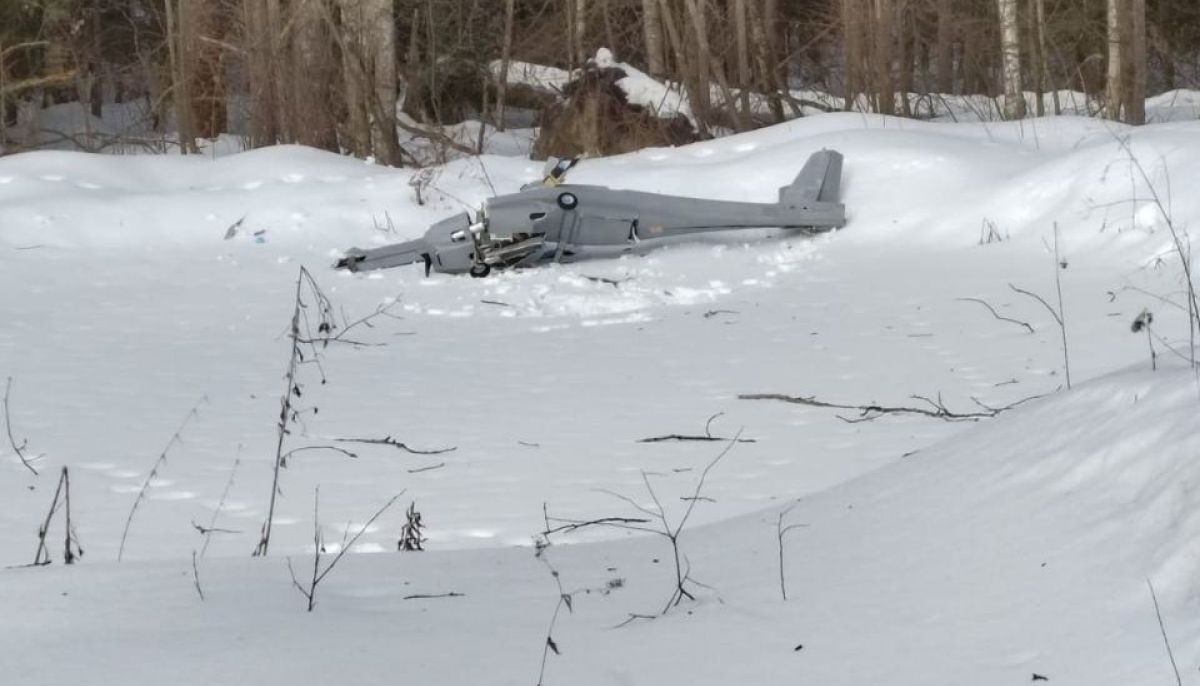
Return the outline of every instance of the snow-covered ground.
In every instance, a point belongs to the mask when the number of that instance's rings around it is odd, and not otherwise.
[[[39,152],[0,159],[0,376],[11,377],[8,426],[42,475],[34,477],[0,435],[0,566],[31,563],[60,467],[70,467],[72,524],[86,555],[74,567],[62,566],[62,512],[49,528],[53,566],[0,570],[0,681],[5,684],[125,683],[537,683],[560,584],[574,599],[556,618],[543,684],[781,683],[1012,684],[1043,676],[1058,684],[1159,684],[1174,678],[1147,581],[1152,582],[1184,683],[1195,682],[1200,651],[1198,462],[1200,386],[1187,364],[1188,320],[1171,225],[1184,240],[1200,220],[1200,124],[1180,122],[1130,129],[1082,117],[957,125],[835,113],[696,145],[583,161],[570,180],[701,197],[770,201],[815,149],[842,150],[848,227],[814,239],[773,231],[715,236],[638,257],[564,265],[476,280],[402,269],[355,276],[328,269],[342,249],[414,238],[432,221],[538,177],[540,163],[498,155],[455,160],[424,175],[289,146],[214,159]],[[356,336],[370,347],[331,346],[300,372],[302,414],[286,446],[339,444],[357,453],[298,452],[282,475],[270,556],[250,558],[268,504],[295,282],[305,266],[347,320],[392,307]],[[657,619],[626,619],[659,613],[674,587],[671,549],[664,538],[609,527],[556,536],[538,559],[533,544],[547,518],[646,517],[648,480],[671,521],[679,521],[704,467],[728,445],[717,442],[638,442],[662,434],[704,434],[743,437],[711,471],[680,540],[696,595]],[[758,393],[792,394],[840,404],[921,405],[920,395],[963,413],[1044,396],[977,423],[896,414],[851,424],[852,412],[738,397]],[[312,566],[314,489],[328,559],[389,497],[406,492],[355,544],[351,553],[321,585],[312,615],[290,581],[288,557],[302,578]],[[1055,225],[1072,388],[1067,386],[1060,332],[1049,312],[1010,284],[1057,304]],[[427,552],[394,553],[409,501],[424,515]],[[115,561],[131,507],[165,446],[168,451],[130,523],[123,561]],[[1129,329],[1144,307],[1151,310],[1158,371],[1152,371],[1147,336]],[[436,456],[334,440],[389,437]],[[784,577],[789,600],[782,600],[777,525],[785,511]],[[974,297],[1032,328],[997,319]],[[208,546],[195,526],[216,527]]]

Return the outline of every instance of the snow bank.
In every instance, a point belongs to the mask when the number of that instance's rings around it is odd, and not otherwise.
[[[812,152],[829,146],[845,153],[844,191],[853,239],[966,245],[979,240],[984,225],[1006,238],[1032,231],[1041,237],[1055,221],[1076,245],[1140,242],[1151,236],[1147,255],[1163,250],[1167,216],[1179,227],[1200,221],[1200,200],[1172,186],[1172,179],[1192,178],[1200,159],[1200,123],[1174,123],[1133,129],[1092,119],[1063,117],[1001,123],[937,124],[880,116],[842,113],[794,121],[749,133],[672,149],[650,149],[619,157],[586,161],[571,173],[576,182],[702,197],[770,202]],[[215,160],[142,157],[127,160],[62,153],[17,155],[0,160],[0,219],[7,228],[0,240],[8,244],[90,248],[148,243],[219,245],[229,227],[241,220],[250,235],[266,230],[266,240],[301,240],[330,251],[352,244],[369,244],[418,236],[428,223],[451,212],[477,207],[490,193],[512,192],[539,174],[536,163],[494,156],[458,160],[423,176],[290,145]],[[424,206],[418,206],[414,184],[422,187]]]

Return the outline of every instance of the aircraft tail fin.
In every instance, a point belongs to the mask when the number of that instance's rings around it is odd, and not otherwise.
[[[803,206],[818,202],[839,203],[843,156],[837,151],[825,149],[812,154],[796,178],[791,184],[780,189],[780,204],[787,206]]]

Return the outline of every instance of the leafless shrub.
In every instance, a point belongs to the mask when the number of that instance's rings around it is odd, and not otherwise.
[[[52,561],[47,543],[47,538],[52,521],[60,506],[64,513],[64,545],[63,560],[65,564],[70,565],[83,556],[84,552],[78,541],[71,519],[69,470],[65,465],[61,471],[60,476],[49,511],[38,531],[38,546],[32,566],[42,566],[50,564]]]
[[[592,526],[604,526],[650,533],[665,538],[669,543],[673,561],[674,587],[665,605],[658,615],[666,614],[685,599],[696,600],[689,587],[702,585],[690,575],[690,564],[679,543],[698,501],[710,499],[701,495],[710,472],[741,439],[740,430],[716,457],[708,463],[697,480],[691,495],[680,498],[686,504],[678,520],[672,520],[645,471],[641,475],[647,494],[653,503],[653,507],[644,506],[628,496],[610,491],[603,491],[644,514],[647,518],[607,517],[591,520],[580,520],[546,517],[546,529],[541,533],[547,542],[553,534],[572,532]]]
[[[1131,332],[1138,333],[1145,329],[1150,356],[1152,371],[1156,371],[1157,367],[1157,355],[1154,347],[1152,335],[1153,314],[1149,309],[1144,308],[1134,320],[1131,326]]]
[[[996,242],[1001,242],[1006,239],[1000,232],[995,222],[985,217],[981,223],[979,244],[984,245]]]
[[[286,558],[293,585],[307,601],[307,612],[312,612],[315,606],[318,586],[336,567],[343,557],[378,518],[394,504],[405,491],[402,491],[394,496],[373,514],[352,537],[343,542],[338,552],[328,564],[321,566],[322,555],[325,551],[325,545],[319,518],[319,487],[315,490],[314,501],[314,536],[313,541],[314,549],[312,574],[306,585],[301,583],[297,577],[290,558]]]
[[[292,314],[287,333],[290,351],[284,377],[285,387],[280,399],[280,411],[277,422],[277,438],[271,490],[267,514],[261,528],[260,538],[252,555],[260,556],[268,554],[279,486],[280,473],[292,455],[306,451],[329,451],[353,458],[358,457],[355,453],[333,445],[310,445],[287,449],[286,442],[305,411],[318,412],[318,407],[303,409],[297,406],[303,397],[305,384],[301,382],[299,375],[302,365],[312,364],[317,368],[321,386],[327,382],[321,363],[321,353],[333,343],[358,347],[374,345],[351,338],[347,335],[359,328],[373,328],[373,320],[381,316],[390,316],[389,305],[382,305],[369,315],[339,325],[333,303],[325,294],[305,267],[301,267],[296,279]]]
[[[1189,326],[1190,364],[1194,370],[1197,366],[1196,351],[1196,335],[1200,326],[1200,305],[1192,273],[1191,247],[1189,237],[1175,222],[1170,207],[1170,176],[1166,180],[1168,186],[1166,199],[1159,191],[1151,176],[1133,150],[1128,137],[1114,134],[1115,140],[1126,155],[1131,166],[1146,187],[1151,202],[1167,227],[1172,239],[1172,246],[1181,266],[1187,294],[1187,307]]]
[[[550,561],[546,552],[550,545],[548,538],[544,535],[535,538],[535,557],[544,564],[554,581],[558,596],[546,633],[537,682],[537,686],[543,686],[550,652],[558,656],[562,654],[558,644],[554,638],[555,629],[563,609],[573,614],[575,595],[596,593],[600,595],[607,595],[624,586],[624,579],[618,577],[609,579],[602,588],[580,588],[569,592],[565,590],[559,571]]]
[[[424,526],[421,513],[415,509],[415,502],[414,500],[406,511],[406,523],[402,526],[400,538],[397,545],[399,551],[424,551],[423,545],[427,540],[424,536]]]

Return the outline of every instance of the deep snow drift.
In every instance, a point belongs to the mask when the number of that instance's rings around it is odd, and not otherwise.
[[[1197,563],[1197,379],[1187,367],[1188,326],[1174,239],[1200,222],[1200,124],[1182,122],[1131,129],[1080,117],[948,125],[842,113],[809,118],[737,137],[582,162],[571,181],[703,197],[768,201],[815,149],[843,151],[848,228],[814,239],[773,231],[723,235],[633,258],[562,265],[481,280],[423,275],[416,269],[350,276],[327,269],[342,249],[414,238],[430,222],[537,177],[541,164],[497,155],[457,160],[424,176],[290,146],[212,160],[41,153],[0,158],[0,283],[4,288],[0,375],[11,376],[11,431],[37,459],[35,478],[0,440],[0,564],[31,563],[59,466],[71,467],[73,523],[86,555],[76,567],[61,567],[61,520],[51,525],[54,567],[4,570],[0,593],[5,683],[156,682],[281,684],[407,678],[419,683],[535,683],[559,589],[531,546],[546,518],[637,517],[651,503],[642,472],[674,519],[721,443],[637,441],[673,433],[713,435],[746,437],[712,470],[682,541],[698,596],[662,617],[612,629],[631,615],[659,612],[673,585],[665,540],[609,528],[556,538],[545,554],[577,600],[558,620],[544,683],[1017,683],[1039,674],[1064,683],[1161,683],[1173,678],[1146,581],[1152,580],[1184,678],[1195,674]],[[332,346],[301,374],[306,411],[287,443],[293,447],[390,436],[418,449],[456,448],[434,456],[354,443],[355,459],[321,450],[295,454],[283,476],[270,557],[249,559],[267,506],[296,272],[303,264],[350,321],[390,303],[392,315],[356,332],[369,347]],[[314,487],[328,552],[400,489],[407,492],[361,539],[351,554],[322,585],[315,614],[306,615],[283,558],[311,566]],[[904,414],[851,424],[848,412],[737,397],[776,392],[843,404],[915,405],[923,395],[962,413],[1045,395],[983,422],[948,422]],[[1045,307],[1008,284],[1040,294],[1056,308],[1055,224],[1073,389],[1066,390],[1060,331]],[[427,522],[428,553],[392,553],[411,499]],[[114,562],[127,516],[154,462],[194,405],[131,523],[123,563]],[[780,599],[776,517],[796,500],[784,558],[789,601]],[[205,601],[194,590],[192,556],[205,542],[193,525],[220,527],[197,566]],[[1155,313],[1151,336],[1128,330],[1144,307]],[[997,319],[975,298],[1032,327]],[[453,591],[463,597],[404,599]]]

